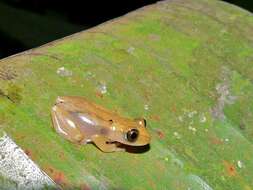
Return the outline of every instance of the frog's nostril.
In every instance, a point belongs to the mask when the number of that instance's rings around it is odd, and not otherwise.
[[[126,136],[128,141],[131,142],[135,142],[137,140],[139,133],[140,132],[136,129],[131,129],[131,130],[127,132]]]

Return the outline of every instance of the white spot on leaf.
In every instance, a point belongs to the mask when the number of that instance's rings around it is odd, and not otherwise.
[[[188,117],[191,118],[196,114],[197,114],[197,111],[193,111],[188,113]]]
[[[178,119],[180,122],[183,122],[183,117],[181,116],[179,116]]]
[[[72,71],[67,70],[65,67],[61,67],[57,69],[57,74],[63,77],[73,76],[72,75]]]
[[[129,47],[127,50],[127,51],[129,54],[133,54],[135,50],[135,48],[133,47]]]
[[[240,160],[238,161],[237,162],[237,166],[240,168],[244,167],[243,166],[243,164]]]
[[[98,88],[101,94],[106,94],[107,92],[107,87],[105,83],[100,83],[102,84],[99,84]]]
[[[182,138],[181,137],[181,136],[178,132],[174,132],[173,135],[178,139]]]
[[[195,134],[197,130],[195,127],[190,126],[187,128]]]
[[[84,75],[84,77],[88,80],[95,78],[95,74],[91,73],[93,72],[87,71]]]
[[[206,118],[204,114],[201,114],[200,117],[200,123],[205,123],[207,119]]]

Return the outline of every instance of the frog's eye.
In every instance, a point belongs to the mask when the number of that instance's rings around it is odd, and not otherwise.
[[[112,125],[113,121],[112,119],[111,119],[109,120],[108,120]]]
[[[126,135],[127,140],[130,142],[135,142],[137,140],[139,133],[140,132],[136,129],[132,129],[128,131]]]

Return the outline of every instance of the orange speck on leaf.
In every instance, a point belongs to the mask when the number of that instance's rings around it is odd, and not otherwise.
[[[24,151],[27,156],[30,157],[32,156],[31,151],[29,149],[25,149]]]
[[[101,92],[97,91],[96,94],[97,97],[102,98],[103,98],[103,94]]]
[[[227,161],[223,161],[224,165],[228,175],[231,176],[235,176],[237,172],[236,171],[236,167],[234,165]]]
[[[50,167],[48,169],[50,173],[54,173],[54,169]]]
[[[158,115],[154,115],[150,116],[150,118],[151,120],[160,121],[160,116]]]
[[[65,176],[64,173],[58,170],[51,166],[49,166],[45,168],[44,171],[52,178],[54,182],[62,186],[67,186],[69,184],[68,181]]]
[[[165,135],[164,134],[161,130],[158,130],[156,131],[159,138],[162,139],[163,139]]]
[[[56,172],[53,177],[53,179],[55,182],[56,183],[60,185],[62,185],[66,184],[65,180],[66,182],[65,176],[63,172]]]
[[[220,139],[216,137],[211,137],[210,139],[211,143],[215,145],[219,145],[223,144],[223,141]]]
[[[59,154],[59,158],[63,160],[65,160],[65,157],[64,152],[60,152]]]
[[[21,134],[16,134],[15,138],[19,140],[23,140],[25,137],[25,135]]]
[[[171,107],[171,111],[175,113],[177,110],[175,105]]]

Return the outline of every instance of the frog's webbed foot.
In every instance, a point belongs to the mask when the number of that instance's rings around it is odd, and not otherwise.
[[[126,150],[123,148],[118,147],[118,143],[114,142],[111,142],[110,139],[109,139],[105,137],[96,135],[92,137],[92,140],[94,143],[101,151],[106,152],[124,151]]]

